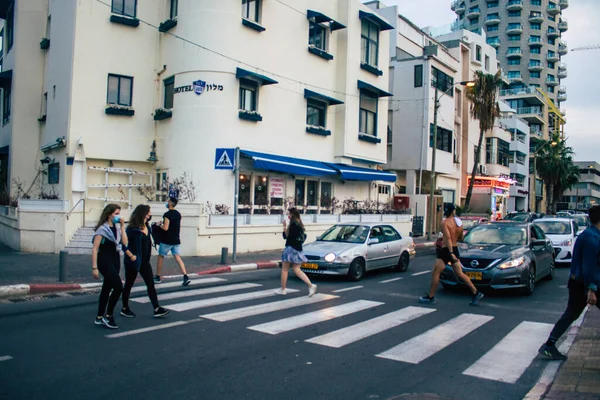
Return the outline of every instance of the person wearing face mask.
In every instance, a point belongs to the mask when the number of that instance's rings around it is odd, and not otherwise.
[[[183,275],[183,279],[182,286],[188,286],[191,282],[187,274],[186,269],[180,254],[180,246],[181,242],[180,237],[181,219],[181,215],[175,208],[178,202],[175,197],[170,197],[165,206],[169,209],[163,216],[163,222],[157,227],[163,230],[163,238],[159,246],[159,253],[157,265],[157,273],[154,279],[154,283],[161,283],[161,275],[165,258],[170,252],[174,257]]]
[[[146,205],[138,205],[134,210],[131,216],[126,232],[129,243],[128,249],[134,254],[135,258],[130,258],[125,256],[124,260],[126,280],[122,295],[122,301],[123,307],[120,314],[127,318],[133,318],[137,315],[129,308],[129,299],[132,288],[139,272],[146,284],[148,296],[151,302],[154,312],[154,317],[158,318],[166,315],[170,312],[159,305],[156,290],[154,285],[152,269],[150,261],[152,245],[149,222],[152,216],[150,206]]]
[[[122,292],[122,283],[119,275],[120,269],[120,251],[123,250],[128,258],[135,262],[136,256],[127,249],[127,237],[125,230],[124,221],[120,215],[121,207],[115,204],[110,204],[105,207],[95,228],[93,239],[92,264],[92,274],[95,279],[99,279],[99,272],[104,278],[99,300],[98,311],[94,323],[98,325],[104,325],[111,329],[117,329],[113,314],[116,305]]]

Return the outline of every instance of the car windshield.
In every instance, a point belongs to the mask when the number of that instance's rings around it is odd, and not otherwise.
[[[464,240],[465,243],[475,245],[525,245],[527,237],[525,227],[500,224],[492,224],[488,225],[479,225],[470,231]]]
[[[469,230],[474,227],[477,223],[477,220],[462,220],[463,224],[463,229]]]
[[[534,224],[542,229],[546,235],[566,235],[571,234],[571,223],[562,221],[538,221]]]
[[[519,222],[527,222],[529,218],[529,214],[527,213],[512,213],[514,214],[509,214],[503,219],[507,220]]]
[[[366,239],[369,232],[369,227],[365,226],[357,225],[335,225],[328,230],[320,237],[320,241],[336,242],[355,243],[364,243]]]
[[[577,223],[579,228],[584,228],[588,226],[588,221],[587,216],[583,215],[576,215],[572,217],[576,222]]]

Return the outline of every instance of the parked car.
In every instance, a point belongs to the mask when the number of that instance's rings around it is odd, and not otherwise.
[[[317,238],[317,240],[304,246],[304,253],[308,261],[300,266],[303,271],[310,274],[339,275],[347,275],[350,280],[357,281],[363,278],[366,272],[372,270],[380,268],[395,267],[397,271],[402,272],[406,271],[411,260],[416,254],[413,240],[410,236],[403,237],[392,225],[372,224],[338,224],[333,226]]]
[[[577,224],[574,218],[570,217],[568,218],[545,218],[536,220],[534,224],[543,230],[545,234],[552,242],[554,248],[556,263],[571,263],[574,244],[578,233],[578,229]]]
[[[530,223],[493,222],[479,225],[472,229],[464,239],[464,243],[459,243],[460,259],[465,271],[477,288],[508,289],[520,289],[525,295],[531,295],[534,291],[536,283],[543,278],[554,279],[554,261],[552,244],[540,228]],[[457,278],[450,266],[447,266],[441,275],[441,281],[445,289],[464,285]]]
[[[537,214],[532,212],[514,212],[506,215],[503,220],[505,221],[522,222],[532,222],[536,219],[538,218]]]
[[[464,235],[466,236],[467,233],[473,228],[479,224],[486,223],[488,222],[488,219],[483,217],[473,216],[462,216],[460,217],[459,217],[463,224]]]
[[[577,224],[578,232],[579,233],[580,233],[584,230],[591,225],[591,223],[587,214],[576,214],[571,217],[572,218],[573,218]]]

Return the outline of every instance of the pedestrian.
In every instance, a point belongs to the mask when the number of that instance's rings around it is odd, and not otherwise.
[[[154,318],[162,317],[166,315],[170,312],[159,305],[157,294],[154,284],[151,264],[150,261],[152,245],[149,222],[152,216],[150,206],[146,205],[138,205],[134,210],[132,214],[126,231],[126,235],[128,239],[128,249],[135,257],[130,258],[125,256],[124,260],[125,272],[125,284],[122,295],[122,301],[123,307],[120,314],[127,318],[133,318],[137,315],[129,308],[129,299],[132,288],[139,272],[143,279],[147,288],[147,293],[153,307]]]
[[[311,297],[316,293],[317,285],[311,283],[310,279],[301,269],[301,263],[308,261],[303,253],[302,245],[306,238],[305,229],[300,216],[298,209],[294,208],[289,208],[287,217],[290,221],[289,226],[284,218],[283,224],[283,237],[286,241],[285,248],[282,255],[281,288],[276,290],[275,293],[281,295],[286,295],[286,287],[290,266],[297,277],[309,286],[309,297]]]
[[[154,279],[154,283],[161,283],[161,275],[165,258],[170,252],[174,257],[183,275],[183,279],[182,286],[187,286],[191,282],[187,274],[185,266],[180,254],[180,243],[181,245],[180,234],[182,216],[175,208],[178,202],[175,197],[170,197],[166,205],[168,211],[164,214],[162,223],[157,226],[164,231],[163,239],[159,245],[159,253],[157,265],[157,273]]]
[[[579,318],[587,304],[600,307],[597,300],[600,283],[600,204],[589,208],[588,214],[591,224],[577,238],[574,245],[569,278],[567,286],[569,294],[567,308],[555,325],[547,340],[538,351],[541,355],[557,360],[565,360],[567,356],[559,352],[556,347],[556,343],[574,321]]]
[[[455,218],[455,211],[456,209],[454,205],[449,205],[444,214],[445,218],[442,223],[442,247],[437,250],[437,255],[433,270],[430,290],[428,294],[419,298],[419,302],[431,304],[436,303],[434,298],[440,278],[441,273],[444,271],[446,264],[450,264],[457,278],[465,283],[469,288],[473,295],[470,305],[476,305],[485,296],[478,291],[470,279],[463,271],[463,267],[459,259],[460,255],[457,243],[462,236],[463,231],[462,227],[458,227]]]
[[[124,250],[126,256],[135,262],[136,256],[127,249],[127,237],[125,231],[124,221],[120,215],[121,207],[116,204],[108,204],[104,209],[96,226],[93,238],[92,263],[92,274],[95,279],[99,279],[99,271],[103,277],[103,283],[99,298],[98,312],[94,322],[97,325],[103,325],[114,330],[119,327],[115,322],[113,313],[123,289],[120,274],[120,251]]]

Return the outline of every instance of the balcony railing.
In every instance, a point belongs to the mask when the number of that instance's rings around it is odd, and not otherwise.
[[[565,93],[559,93],[557,97],[558,101],[561,101],[562,102],[567,100],[567,94]]]
[[[538,12],[531,12],[529,18],[529,22],[536,23],[540,23],[544,21],[544,16],[542,13]]]
[[[567,89],[566,90],[566,86],[561,86],[558,88],[558,92],[561,93],[566,93]]]
[[[560,7],[555,4],[549,3],[547,9],[549,14],[551,15],[555,15],[559,13],[560,13]]]
[[[488,38],[486,43],[493,47],[498,47],[502,44],[501,43],[500,39],[496,37],[497,38]]]
[[[543,45],[544,41],[542,38],[538,37],[530,37],[528,41],[528,44],[531,46],[539,46]]]
[[[562,32],[567,31],[568,29],[568,23],[566,19],[564,18],[559,22],[558,27],[558,29]]]
[[[500,92],[500,96],[503,97],[509,96],[528,95],[534,95],[538,97],[540,97],[539,93],[535,87],[529,86],[530,87],[520,88],[516,88],[501,90]]]
[[[566,55],[568,53],[568,49],[567,44],[565,41],[560,41],[558,47],[558,53],[562,55]]]
[[[481,13],[481,10],[478,6],[477,8],[473,8],[468,10],[466,15],[467,17],[467,18],[471,19],[479,17]]]
[[[516,24],[514,25],[509,25],[507,28],[507,34],[512,34],[521,33],[523,32],[523,28],[521,24]]]
[[[522,115],[536,115],[540,117],[543,117],[542,107],[537,107],[531,106],[533,107],[528,107],[518,108],[517,110],[517,114]]]
[[[564,70],[568,69],[567,68],[567,64],[562,62],[558,64],[558,67],[559,71]]]
[[[521,10],[523,7],[523,1],[521,0],[510,0],[507,5],[507,9],[511,11],[516,10]]]
[[[520,48],[518,49],[511,49],[507,50],[506,55],[509,57],[521,57],[523,52],[522,51]]]
[[[499,16],[500,15],[488,15],[485,20],[486,25],[494,25],[499,24],[501,20]]]
[[[559,0],[559,6],[563,9],[568,8],[569,4],[569,1],[567,0]]]

